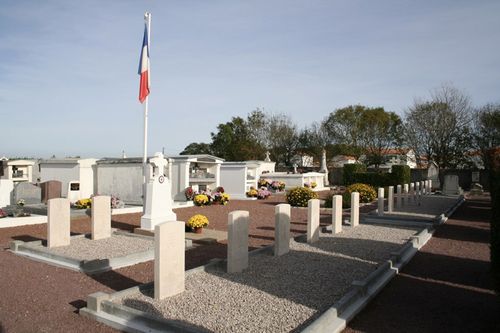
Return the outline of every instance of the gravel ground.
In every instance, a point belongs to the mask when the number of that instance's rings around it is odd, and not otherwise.
[[[150,313],[186,323],[190,323],[214,332],[288,332],[297,329],[323,312],[343,295],[353,280],[364,278],[384,260],[388,259],[391,252],[400,248],[418,229],[371,226],[363,225],[356,228],[346,227],[340,235],[322,234],[320,239],[316,244],[298,243],[291,239],[289,254],[278,258],[268,254],[261,254],[250,258],[249,268],[242,273],[227,273],[215,271],[199,273],[188,276],[186,280],[186,290],[183,294],[160,301],[153,300],[151,293],[147,295],[140,294],[122,299],[121,303]]]
[[[150,250],[154,250],[154,241],[151,239],[147,239],[139,237],[131,237],[123,235],[112,234],[110,238],[94,240],[84,237],[72,237],[71,240],[70,245],[53,248],[48,248],[44,246],[40,246],[39,249],[45,252],[81,260],[107,259],[125,256],[129,254],[143,252]]]

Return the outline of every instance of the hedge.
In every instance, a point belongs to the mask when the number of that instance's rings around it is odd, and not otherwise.
[[[365,172],[366,168],[362,165],[356,164],[344,165],[344,184],[345,185],[350,185],[356,183],[362,183],[370,185],[376,188],[380,187],[395,186],[399,184],[409,184],[411,179],[410,174],[410,167],[405,165],[396,165],[392,166],[391,173],[387,173]]]
[[[343,170],[343,182],[346,186],[354,183],[359,182],[354,179],[355,175],[366,171],[366,167],[364,164],[360,164],[356,163],[357,164],[348,164],[344,165]]]

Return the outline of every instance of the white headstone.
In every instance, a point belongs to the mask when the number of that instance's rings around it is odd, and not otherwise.
[[[95,240],[109,238],[111,235],[111,196],[94,196],[92,199],[91,214],[92,236],[92,240]]]
[[[402,187],[401,185],[397,185],[396,202],[396,207],[397,209],[401,209],[402,203]]]
[[[275,234],[274,255],[279,256],[283,255],[289,252],[290,234],[290,228],[291,206],[288,204],[280,204],[275,207]]]
[[[342,196],[340,195],[334,195],[332,199],[332,232],[333,234],[340,233],[342,230]]]
[[[55,198],[53,199],[49,199],[47,203],[48,208],[47,239],[47,244],[49,248],[70,245],[70,203],[69,199],[63,198]]]
[[[408,184],[404,184],[403,187],[403,203],[404,205],[408,205],[409,201],[409,186]]]
[[[156,225],[168,221],[176,221],[176,215],[172,210],[172,203],[170,179],[164,174],[164,169],[168,162],[164,157],[162,153],[156,153],[154,158],[150,158],[151,171],[148,176],[149,180],[146,186],[146,202],[145,213],[141,218],[141,229],[154,230]]]
[[[357,192],[352,192],[351,195],[351,218],[350,223],[352,227],[355,227],[359,225],[359,193]]]
[[[154,273],[154,297],[158,300],[173,296],[183,292],[185,289],[185,223],[177,221],[168,221],[155,226],[155,250]]]
[[[249,211],[234,211],[228,214],[228,243],[227,266],[227,273],[234,273],[241,272],[248,267],[248,237],[249,215]]]
[[[388,209],[388,213],[392,213],[394,209],[393,210],[394,204],[394,186],[389,186],[388,189],[388,205],[387,203]]]
[[[459,176],[457,175],[445,175],[444,178],[443,194],[448,195],[457,195],[461,194],[461,189],[459,185]]]
[[[0,208],[10,205],[13,198],[13,190],[14,188],[13,181],[8,179],[0,179]]]
[[[378,216],[383,216],[384,214],[384,188],[378,188]]]
[[[307,243],[313,243],[319,241],[319,232],[320,210],[320,203],[319,199],[310,199],[308,202],[308,209],[307,232]]]

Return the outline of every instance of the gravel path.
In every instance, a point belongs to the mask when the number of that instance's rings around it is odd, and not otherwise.
[[[95,240],[84,237],[72,237],[71,240],[70,245],[53,248],[48,248],[44,246],[40,246],[39,249],[45,252],[64,256],[80,260],[88,260],[113,258],[125,256],[129,254],[143,252],[150,250],[154,250],[154,243],[153,239],[147,239],[140,237],[133,237],[122,235],[113,234],[110,238]]]
[[[250,258],[249,268],[239,275],[215,271],[192,274],[186,278],[186,290],[183,294],[161,301],[154,301],[151,293],[147,295],[140,294],[120,300],[123,304],[171,319],[193,324],[214,332],[287,332],[297,329],[324,311],[342,296],[354,280],[364,278],[384,260],[388,259],[391,252],[400,248],[418,229],[362,225],[356,228],[346,227],[340,235],[322,234],[320,239],[316,244],[298,243],[292,240],[290,253],[279,258],[268,254],[261,254]]]

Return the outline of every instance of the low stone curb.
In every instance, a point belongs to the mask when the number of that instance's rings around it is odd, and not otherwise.
[[[125,256],[105,259],[85,260],[81,260],[41,250],[42,241],[25,242],[17,240],[10,243],[10,251],[18,255],[30,258],[37,261],[60,267],[82,272],[89,275],[100,273],[114,269],[125,267],[152,260],[154,259],[154,249],[146,251],[129,254]],[[114,234],[146,239],[151,239],[151,237],[118,231],[114,231]],[[192,242],[186,239],[186,250],[192,248]],[[87,237],[85,235],[76,235],[71,238]]]
[[[412,258],[427,242],[431,238],[434,231],[434,226],[429,226],[410,238],[410,242],[406,243],[399,251],[391,253],[391,259],[382,265],[362,281],[353,281],[350,290],[337,302],[317,319],[302,331],[308,333],[339,332],[346,328],[348,322],[354,318],[383,288]],[[455,205],[442,215],[446,216],[446,219],[465,201],[462,195]],[[401,225],[407,225],[404,221]]]
[[[427,229],[416,234],[398,251],[391,254],[391,259],[382,264],[362,281],[353,281],[351,287],[342,298],[304,330],[304,332],[330,332],[332,327],[340,327],[347,322],[344,316],[350,320],[356,314],[380,291],[399,270],[403,265],[407,263],[420,247],[424,245],[431,236]],[[145,291],[154,287],[153,282],[143,285],[130,288],[110,294],[100,292],[89,295],[87,301],[87,307],[80,309],[81,315],[106,324],[114,328],[127,332],[202,332],[186,324],[171,320],[152,316],[148,313],[112,302],[115,299]],[[220,259],[212,259],[209,263],[186,271],[186,276],[208,270],[226,270],[226,260]],[[254,256],[264,253],[273,254],[274,245],[270,245],[249,252],[249,256]],[[305,242],[305,235],[299,235],[293,238],[298,242]]]

